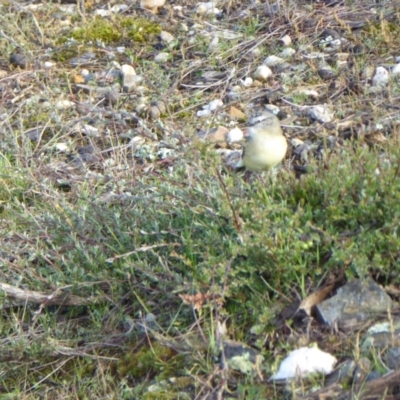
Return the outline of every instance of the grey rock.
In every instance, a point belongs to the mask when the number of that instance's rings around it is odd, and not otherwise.
[[[22,54],[16,53],[14,53],[10,55],[9,61],[12,66],[17,67],[24,69],[28,67],[29,62],[26,56]]]
[[[131,65],[126,64],[121,67],[121,71],[123,80],[123,90],[125,93],[129,93],[133,91],[136,86],[142,81],[142,77],[136,75],[136,73],[134,69]]]
[[[25,135],[32,141],[36,142],[39,140],[42,133],[42,128],[34,128],[25,132]]]
[[[95,53],[91,52],[89,52],[77,57],[75,57],[69,60],[69,63],[73,66],[81,66],[87,64],[96,59],[96,57]]]
[[[95,152],[95,148],[91,145],[86,145],[88,146],[79,146],[77,149],[78,154],[85,154],[83,153],[93,154]]]
[[[365,382],[368,382],[379,378],[383,376],[382,375],[379,371],[371,371],[367,376]]]
[[[337,40],[341,38],[340,34],[335,30],[334,29],[330,29],[328,28],[321,32],[320,37],[323,40],[327,42],[334,41],[332,40]]]
[[[166,31],[161,31],[160,35],[160,39],[164,42],[169,43],[175,40],[174,36],[170,33]]]
[[[105,97],[108,102],[108,103],[113,104],[117,103],[120,99],[121,98],[121,94],[117,91],[115,90],[111,90],[106,93]]]
[[[278,65],[276,70],[277,70],[278,73],[283,73],[281,72],[289,71],[292,67],[293,66],[289,63],[285,62],[283,63]]]
[[[81,84],[77,84],[75,85],[76,91],[82,91],[87,94],[90,94],[93,90],[97,89],[89,85]]]
[[[148,109],[148,115],[150,119],[155,120],[160,118],[162,114],[163,114],[166,112],[166,108],[165,104],[161,101],[152,101]]]
[[[136,88],[137,88],[140,83],[142,83],[143,79],[143,77],[139,75],[124,75],[123,80],[123,91],[126,93],[130,93]]]
[[[160,52],[154,57],[154,61],[158,63],[163,63],[167,62],[170,58],[170,54],[165,52]]]
[[[396,330],[393,332],[381,332],[372,334],[365,338],[361,346],[361,350],[366,350],[372,347],[377,348],[382,348],[390,346],[400,346],[400,330]]]
[[[354,372],[354,383],[361,383],[365,382],[366,379],[371,370],[371,364],[370,360],[364,357],[357,361],[357,366]]]
[[[308,108],[307,111],[308,115],[314,120],[316,120],[322,123],[328,123],[332,121],[334,116],[334,114],[329,108],[327,105],[316,105]]]
[[[274,55],[272,55],[265,58],[264,63],[266,65],[269,67],[275,67],[285,62],[286,61],[282,58]]]
[[[322,68],[318,69],[318,75],[319,75],[321,79],[326,80],[330,80],[334,78],[335,76],[335,75],[332,69],[327,67]]]
[[[297,146],[293,152],[301,161],[303,161],[307,162],[308,160],[308,155],[311,150],[316,146],[314,145],[313,145],[311,141],[307,140],[305,142]]]
[[[362,44],[359,44],[355,45],[352,49],[351,47],[351,52],[354,54],[363,54],[365,51],[364,46]]]
[[[386,311],[392,307],[392,300],[380,286],[370,279],[362,281],[354,281],[349,283],[338,289],[337,294],[329,299],[324,301],[316,306],[317,317],[328,325],[332,325],[336,323],[342,328],[352,328],[363,322],[367,321],[374,317],[374,313],[382,311]]]
[[[84,153],[80,154],[80,156],[81,160],[85,163],[94,163],[100,161],[100,158],[98,156],[88,153]]]
[[[387,367],[391,369],[399,370],[400,368],[400,347],[395,347],[387,350],[385,357]]]
[[[353,360],[347,360],[339,364],[335,369],[335,371],[328,375],[325,380],[325,386],[330,386],[337,383],[343,384],[344,383],[350,383],[353,377],[355,370],[357,366],[356,362]]]
[[[161,114],[159,108],[155,106],[150,106],[148,114],[150,119],[155,120],[160,118]]]
[[[262,355],[257,351],[253,349],[242,343],[227,340],[223,342],[223,357],[221,357],[221,362],[228,364],[229,367],[235,370],[239,371],[244,374],[255,375],[259,373],[261,365],[264,359]]]

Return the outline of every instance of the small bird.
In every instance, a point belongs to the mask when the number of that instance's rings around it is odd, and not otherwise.
[[[248,129],[248,136],[243,151],[241,160],[236,164],[236,169],[241,169],[244,167],[249,170],[255,172],[272,169],[284,159],[288,146],[287,141],[283,134],[279,120],[275,115],[269,112],[265,112],[255,117],[251,118],[249,122],[251,126]]]

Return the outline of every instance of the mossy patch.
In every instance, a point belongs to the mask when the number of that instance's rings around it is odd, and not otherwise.
[[[164,378],[169,375],[168,371],[172,372],[171,365],[175,364],[171,360],[176,356],[176,352],[171,349],[156,342],[149,346],[144,346],[138,351],[134,350],[128,353],[119,360],[117,369],[119,374],[121,377],[130,376],[134,378],[141,378],[150,375],[158,374],[162,372]],[[167,361],[169,366],[166,372],[166,365]]]
[[[85,26],[74,30],[70,35],[73,39],[87,43],[88,42],[101,41],[106,44],[115,43],[126,40],[137,42],[143,42],[151,40],[153,36],[158,34],[162,31],[160,25],[143,18],[125,17],[117,17],[110,19],[106,19],[96,16],[88,21]]]

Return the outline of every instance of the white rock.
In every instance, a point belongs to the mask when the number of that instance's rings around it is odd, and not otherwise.
[[[182,22],[181,21],[178,25],[178,30],[181,32],[188,32],[189,30],[189,29],[188,25]]]
[[[319,93],[316,90],[312,89],[306,89],[300,88],[295,91],[296,93],[304,95],[308,97],[318,98],[319,97]]]
[[[361,78],[365,80],[372,78],[372,77],[374,74],[374,67],[372,65],[368,65],[362,70],[361,74]]]
[[[115,60],[114,59],[111,63],[113,67],[118,68],[116,69],[121,69],[121,67],[120,63],[119,63]]]
[[[334,114],[326,105],[318,105],[310,107],[307,111],[308,115],[312,118],[320,122],[325,123],[331,122],[333,120]]]
[[[102,164],[105,167],[112,167],[116,165],[116,161],[112,158],[107,158],[109,159],[104,160]]]
[[[47,61],[44,63],[44,68],[47,69],[48,69],[52,68],[55,64],[55,63]]]
[[[256,58],[260,56],[261,54],[261,49],[259,47],[255,47],[257,48],[254,48],[249,51],[249,55],[253,58]]]
[[[243,131],[239,128],[236,127],[232,129],[226,134],[226,140],[228,143],[229,144],[240,141],[242,140],[244,136]]]
[[[342,43],[341,39],[334,39],[334,40],[322,44],[325,49],[327,51],[336,51],[340,49]],[[325,44],[329,44],[329,46],[327,47],[324,46]]]
[[[161,52],[154,57],[154,61],[158,63],[163,63],[167,62],[170,57],[170,54],[165,52]]]
[[[60,100],[56,102],[55,105],[56,108],[61,110],[62,109],[67,109],[75,106],[75,103],[71,101],[67,100]]]
[[[284,59],[280,57],[274,55],[270,55],[272,56],[268,56],[264,61],[264,64],[270,67],[274,67],[279,65],[283,63],[284,63]]]
[[[321,373],[326,375],[332,372],[333,368],[337,361],[335,357],[328,353],[322,351],[315,347],[308,348],[304,347],[293,351],[283,360],[279,368],[278,372],[271,377],[272,380],[290,379],[298,377],[305,377],[315,373]]]
[[[140,103],[135,107],[135,111],[139,114],[140,114],[146,110],[148,106],[147,104],[140,102],[142,103]]]
[[[112,11],[107,9],[108,10],[104,9],[98,9],[96,10],[95,10],[94,14],[98,16],[105,17],[111,16],[113,13]]]
[[[292,42],[292,41],[289,35],[286,35],[282,37],[279,41],[282,45],[287,46],[289,46]]]
[[[243,35],[237,32],[235,32],[231,30],[226,29],[222,29],[213,32],[212,35],[217,36],[220,38],[229,40],[238,39],[243,37]]]
[[[210,51],[214,50],[218,48],[219,40],[219,38],[218,37],[214,37],[210,43],[208,47],[209,52]]]
[[[196,8],[196,13],[201,14],[211,14],[211,13],[215,14],[219,14],[220,12],[221,11],[217,8],[216,7],[216,3],[214,2],[199,2]]]
[[[123,75],[136,75],[135,69],[130,65],[129,64],[125,64],[121,66],[121,71]]]
[[[126,49],[126,47],[124,46],[117,46],[116,49],[117,52],[121,54],[125,53]]]
[[[191,33],[193,30],[193,34],[196,34],[197,32],[202,30],[203,28],[204,30],[204,25],[198,23],[194,23],[191,27],[191,29],[189,33]]]
[[[252,86],[254,82],[252,78],[251,77],[247,77],[244,79],[240,80],[240,82],[242,86],[247,88],[248,87]]]
[[[99,130],[95,127],[91,125],[79,122],[73,127],[73,131],[76,132],[81,133],[89,137],[100,137],[100,135]]]
[[[344,52],[340,52],[342,53],[336,53],[336,59],[339,61],[347,61],[349,59],[350,55],[351,54]]]
[[[219,107],[223,105],[223,102],[219,99],[217,99],[212,101],[207,105],[209,106],[207,106],[210,111],[214,111],[215,110]]]
[[[206,3],[199,3],[196,8],[196,13],[202,15],[207,13],[207,8],[205,4]]]
[[[393,75],[399,75],[400,73],[400,63],[398,64],[397,64],[393,67],[391,72],[392,72]]]
[[[59,11],[60,11],[67,14],[76,14],[77,12],[77,4],[63,4],[65,5],[61,5],[58,7]]]
[[[297,138],[293,138],[291,141],[292,146],[296,148],[297,147],[305,143],[303,142],[305,141],[300,140],[302,139]]]
[[[273,74],[271,70],[268,66],[264,65],[262,65],[258,67],[254,73],[254,78],[260,81],[264,81],[266,80],[273,75]]]
[[[26,4],[28,5],[24,6],[27,10],[34,11],[36,11],[44,6],[44,4]],[[0,6],[3,7],[3,4]]]
[[[172,34],[166,31],[161,31],[160,36],[161,40],[167,43],[173,42],[175,38],[174,37]]]
[[[292,48],[286,48],[280,53],[280,57],[284,58],[282,59],[287,59],[292,57],[296,52],[296,50]]]
[[[211,111],[208,109],[205,109],[197,111],[196,115],[199,117],[203,117],[211,115]]]
[[[99,130],[95,127],[91,125],[85,124],[83,124],[81,128],[82,128],[81,132],[87,136],[90,137],[99,137],[101,136]]]
[[[140,5],[141,7],[149,10],[155,13],[159,7],[163,7],[165,4],[166,0],[141,0]]]
[[[301,56],[305,59],[323,59],[327,57],[327,55],[326,53],[314,52],[309,52]]]
[[[212,101],[206,105],[202,106],[203,110],[199,110],[196,114],[199,118],[200,117],[208,116],[219,107],[223,105],[223,102],[219,99],[217,99]]]
[[[56,143],[54,146],[55,149],[60,152],[65,152],[69,150],[69,146],[65,143]]]
[[[111,9],[114,13],[125,12],[129,7],[128,5],[124,4],[117,4],[119,5],[115,5],[111,7]]]
[[[387,84],[389,80],[389,74],[387,70],[383,67],[377,67],[375,74],[372,79],[372,81],[374,86],[383,86]]]

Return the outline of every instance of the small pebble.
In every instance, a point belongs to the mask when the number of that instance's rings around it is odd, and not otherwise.
[[[323,123],[327,123],[332,121],[334,116],[334,115],[326,105],[315,105],[317,106],[313,106],[308,109],[308,114],[311,118]]]
[[[158,63],[164,63],[168,61],[170,57],[170,54],[165,52],[161,52],[154,57],[154,61]]]
[[[253,80],[251,77],[246,77],[246,78],[241,80],[240,82],[242,85],[242,86],[246,88],[252,86],[254,81]]]
[[[47,61],[44,63],[44,68],[47,69],[49,69],[55,66],[55,63]]]
[[[166,31],[161,31],[160,36],[161,40],[164,42],[169,43],[175,40],[174,36],[172,34]]]
[[[282,58],[274,55],[270,55],[272,56],[268,56],[264,61],[264,64],[268,66],[269,67],[275,67],[279,65],[280,64],[284,63],[285,60]]]
[[[292,41],[289,35],[286,35],[282,37],[279,41],[281,45],[285,46],[289,46],[292,42]]]
[[[397,64],[393,67],[391,72],[392,72],[393,75],[399,75],[400,73],[400,63],[398,64]]]
[[[270,77],[273,75],[273,74],[270,68],[266,65],[262,65],[258,67],[254,73],[254,78],[260,81],[265,81]]]
[[[55,107],[60,110],[65,109],[67,109],[75,106],[75,103],[71,101],[67,100],[59,100],[55,103]]]
[[[216,7],[214,2],[199,2],[196,9],[196,13],[201,15],[208,14],[219,14],[222,12]]]
[[[116,90],[111,89],[113,90],[108,90],[105,94],[105,96],[104,96],[106,100],[109,104],[117,104],[121,97],[121,94]]]
[[[389,80],[389,74],[387,70],[383,67],[377,67],[374,77],[372,78],[372,82],[374,86],[383,86],[387,84]]]
[[[27,57],[22,54],[15,54],[15,53],[10,55],[9,61],[12,66],[21,68],[25,69],[28,65],[28,61]]]
[[[240,128],[236,127],[232,129],[226,134],[226,141],[230,144],[241,141],[242,140],[244,136],[243,132]]]
[[[69,150],[69,146],[65,143],[58,143],[54,145],[54,147],[57,151],[62,152],[67,152]]]
[[[287,59],[292,57],[296,52],[296,50],[292,48],[285,48],[280,54],[280,55],[283,59]]]

